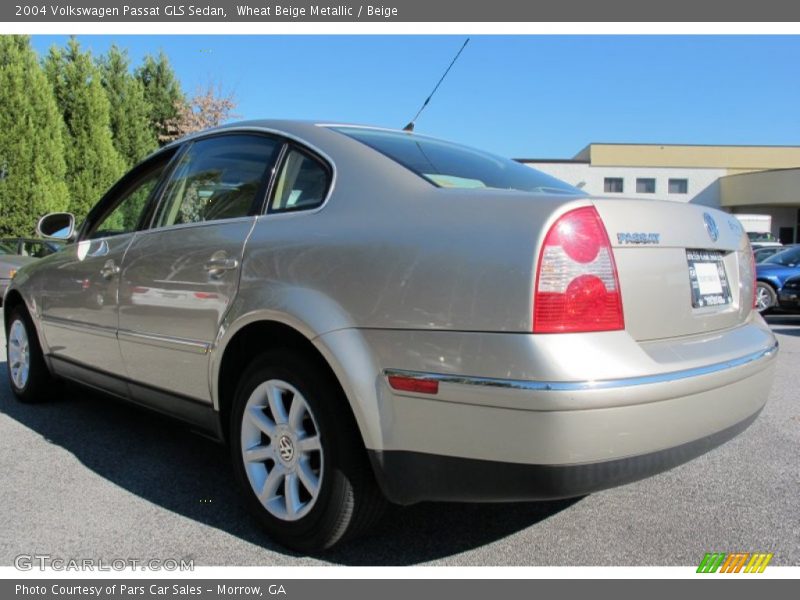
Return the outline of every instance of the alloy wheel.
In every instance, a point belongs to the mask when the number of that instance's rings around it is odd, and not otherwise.
[[[257,497],[266,510],[276,518],[286,521],[295,521],[304,517],[312,509],[320,494],[323,473],[323,453],[318,425],[308,403],[301,393],[286,381],[272,379],[257,386],[248,398],[242,418],[241,437],[241,452],[248,480]]]
[[[761,285],[758,285],[756,291],[756,307],[759,312],[763,312],[771,307],[772,301],[771,295],[768,289]]]
[[[12,324],[9,330],[8,345],[8,359],[10,367],[10,372],[13,382],[17,389],[23,389],[27,385],[30,369],[30,353],[29,342],[27,332],[25,325],[21,320],[17,319]]]

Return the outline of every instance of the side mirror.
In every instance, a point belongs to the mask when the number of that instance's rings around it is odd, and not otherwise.
[[[75,219],[74,214],[63,212],[57,213],[50,213],[42,217],[38,222],[36,228],[36,232],[40,237],[66,241],[73,239],[75,233]]]

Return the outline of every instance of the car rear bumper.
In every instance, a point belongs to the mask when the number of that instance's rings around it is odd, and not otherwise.
[[[678,339],[649,342],[632,342],[623,332],[582,336],[545,336],[441,332],[358,332],[380,368],[377,381],[365,373],[359,393],[347,395],[361,399],[360,423],[380,484],[390,500],[405,504],[426,500],[506,501],[574,496],[617,485],[671,468],[720,444],[749,426],[764,405],[770,391],[778,345],[762,318],[756,315],[746,324],[731,330]],[[388,383],[389,374],[438,383],[436,394],[393,389]],[[353,331],[334,332],[339,347],[357,355]]]
[[[573,465],[551,465],[508,463],[429,454],[407,451],[370,451],[370,457],[383,492],[395,503],[407,505],[422,501],[498,502],[562,499],[579,496],[628,483],[657,474],[693,459],[728,441],[746,429],[758,416],[760,410],[740,422],[707,436],[663,450],[620,459]]]

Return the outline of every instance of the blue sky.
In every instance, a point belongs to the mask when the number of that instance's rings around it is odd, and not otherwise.
[[[800,36],[474,36],[418,122],[416,131],[473,145],[507,156],[569,158],[590,142],[609,142],[800,145]],[[114,43],[128,50],[135,64],[146,54],[165,50],[188,93],[213,80],[234,93],[239,104],[236,112],[244,118],[303,118],[402,127],[417,111],[467,36],[135,36],[78,36],[80,43],[98,54]],[[34,47],[43,55],[52,44],[64,45],[66,36],[33,36]]]

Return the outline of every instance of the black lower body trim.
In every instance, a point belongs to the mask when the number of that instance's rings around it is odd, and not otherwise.
[[[192,398],[156,388],[115,375],[54,355],[48,355],[54,374],[69,380],[115,396],[128,402],[139,405],[184,422],[190,425],[216,440],[223,441],[224,437],[218,413],[211,404]]]
[[[546,465],[507,463],[437,455],[407,451],[368,451],[379,483],[385,495],[393,502],[404,505],[425,501],[499,502],[560,499],[574,497],[625,484],[659,473],[686,462],[726,442],[746,429],[758,416],[760,411],[737,424],[706,437],[656,452],[610,461],[573,465]]]

